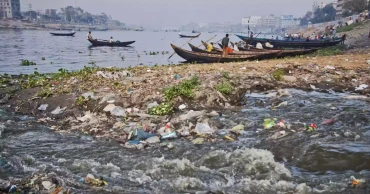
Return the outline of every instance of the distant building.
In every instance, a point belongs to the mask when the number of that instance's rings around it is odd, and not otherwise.
[[[20,8],[20,0],[0,0],[0,18],[19,18],[21,17]]]
[[[50,16],[48,17],[55,18],[57,15],[57,10],[55,9],[46,9],[45,11],[45,15]]]
[[[275,26],[275,17],[271,16],[266,16],[264,17],[263,17],[261,21],[261,25],[264,27],[271,27]]]
[[[282,15],[280,18],[280,27],[283,28],[287,28],[295,26],[299,26],[300,24],[300,19],[296,18],[295,19],[293,15]]]
[[[246,17],[242,18],[242,25],[248,25],[248,23],[251,27],[255,27],[261,24],[261,22],[262,16],[249,16],[251,17]]]

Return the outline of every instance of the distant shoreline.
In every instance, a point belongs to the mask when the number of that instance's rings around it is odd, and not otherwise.
[[[33,30],[40,30],[67,31],[73,31],[71,30],[80,31],[102,31],[115,30],[130,31],[134,31],[134,29],[130,29],[116,26],[112,27],[108,27],[96,25],[76,24],[72,24],[50,23],[38,23],[30,21],[14,20],[0,20],[0,29],[12,29]]]

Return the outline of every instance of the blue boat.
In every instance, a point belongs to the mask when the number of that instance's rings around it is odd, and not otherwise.
[[[287,40],[280,40],[261,38],[250,38],[249,36],[235,35],[238,37],[249,44],[254,45],[258,43],[256,42],[259,42],[263,44],[267,42],[267,41],[271,43],[274,47],[275,48],[318,48],[332,46],[336,45],[343,41],[342,38],[327,39],[323,39],[306,41],[305,39]]]

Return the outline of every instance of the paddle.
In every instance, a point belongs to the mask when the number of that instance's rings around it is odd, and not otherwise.
[[[204,42],[205,43],[206,43],[216,37],[218,35],[214,35],[213,37]],[[204,44],[202,42],[202,44],[198,46],[198,48],[202,45]]]
[[[194,37],[192,38],[188,41],[182,45],[181,44],[180,48],[187,44],[192,40],[195,38],[196,38],[198,37]],[[175,52],[167,59],[169,59],[174,55],[177,53]]]

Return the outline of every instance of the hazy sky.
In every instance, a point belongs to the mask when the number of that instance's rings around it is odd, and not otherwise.
[[[43,10],[47,8],[57,8],[66,7],[67,5],[78,6],[91,13],[99,13],[104,12],[116,19],[128,24],[142,25],[145,27],[178,27],[191,22],[204,23],[214,22],[223,23],[227,22],[236,23],[241,23],[241,17],[253,15],[266,15],[273,14],[278,15],[287,14],[298,16],[303,16],[307,11],[312,9],[313,2],[331,2],[334,0],[244,0],[20,0],[22,10],[28,10],[28,4],[32,4],[32,10]]]

